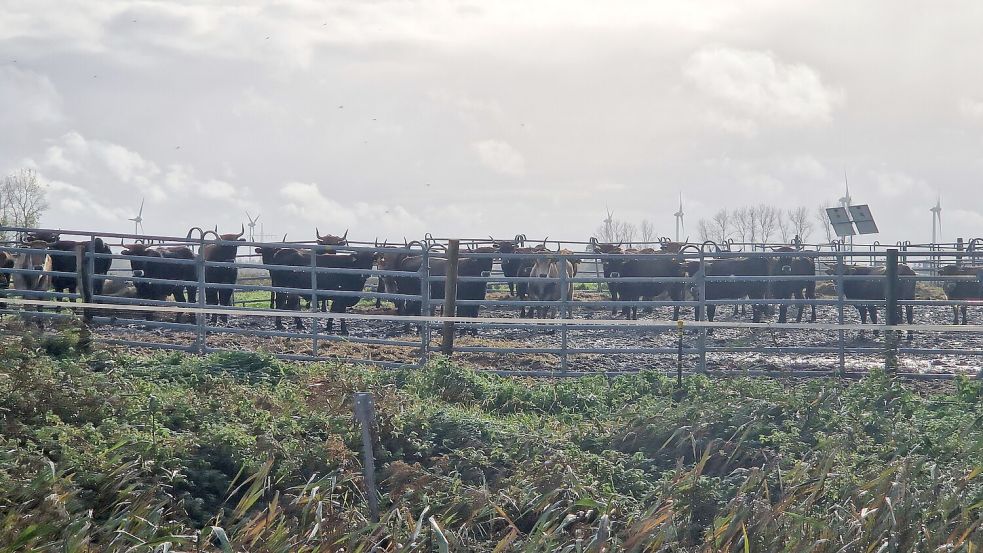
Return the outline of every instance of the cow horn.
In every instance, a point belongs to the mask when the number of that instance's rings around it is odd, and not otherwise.
[[[317,226],[315,230],[316,237],[319,242],[321,240],[325,237],[323,237],[319,234],[319,230]]]
[[[284,243],[285,243],[287,238],[287,234],[286,232],[283,236],[282,241]]]
[[[377,236],[374,240],[374,247],[377,248],[379,247],[378,242]]]
[[[347,240],[347,235],[349,231],[349,229],[346,229],[345,233],[342,235],[341,239],[343,240]]]
[[[241,230],[239,234],[235,236],[235,239],[241,238],[244,234],[244,224],[241,223]]]

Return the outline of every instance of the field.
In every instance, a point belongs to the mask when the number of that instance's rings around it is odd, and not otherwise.
[[[326,363],[293,365],[253,351],[194,356],[169,353],[140,354],[90,347],[70,325],[40,333],[5,319],[0,353],[0,551],[546,551],[979,551],[983,544],[983,385],[964,377],[948,383],[903,383],[876,371],[861,381],[686,377],[681,384],[651,371],[615,378],[591,377],[558,381],[495,377],[441,357],[420,370],[384,370]],[[352,393],[371,391],[376,407],[375,449],[381,508],[380,523],[370,523],[361,473],[359,430],[352,419]]]

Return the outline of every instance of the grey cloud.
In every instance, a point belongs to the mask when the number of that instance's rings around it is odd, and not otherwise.
[[[925,189],[953,199],[946,234],[978,236],[979,182],[983,181],[983,130],[974,115],[983,91],[983,75],[965,68],[979,66],[983,50],[978,30],[981,9],[968,1],[943,12],[920,5],[901,12],[890,2],[799,4],[761,0],[749,8],[728,2],[682,4],[626,3],[615,7],[579,1],[495,2],[472,11],[442,2],[299,2],[268,4],[86,2],[14,3],[0,19],[0,48],[18,62],[0,59],[0,99],[5,102],[4,134],[0,135],[0,171],[34,163],[53,184],[49,222],[56,226],[94,226],[130,229],[125,219],[147,195],[147,230],[176,232],[198,223],[237,227],[246,208],[262,210],[267,230],[299,236],[349,223],[356,238],[420,233],[511,236],[517,232],[584,238],[598,225],[606,205],[629,220],[655,220],[658,234],[669,234],[678,191],[683,192],[690,224],[722,207],[762,202],[813,206],[840,196],[846,169],[855,199],[872,204],[885,240],[926,238],[930,232]],[[318,183],[310,202],[281,193],[289,183]],[[922,184],[884,189],[885,175],[906,175]],[[85,149],[73,150],[71,132],[84,139]],[[924,214],[924,232],[910,224]]]

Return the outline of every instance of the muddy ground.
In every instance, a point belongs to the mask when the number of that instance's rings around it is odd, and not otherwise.
[[[567,370],[581,372],[653,370],[676,371],[676,354],[641,354],[622,351],[629,348],[676,348],[679,339],[676,329],[624,329],[568,330],[569,348],[610,348],[612,353],[568,355]],[[477,337],[465,336],[456,338],[456,347],[481,346],[515,349],[511,353],[459,352],[454,355],[480,368],[508,371],[559,371],[562,366],[559,356],[549,353],[521,353],[524,348],[561,348],[561,333],[540,329],[479,329]],[[331,342],[323,338],[324,326],[321,322],[317,355],[322,358],[414,363],[420,359],[420,347],[356,343],[350,339],[375,338],[419,343],[421,338],[413,327],[407,333],[401,321],[349,320],[349,336],[339,336],[337,320]],[[898,370],[915,373],[977,373],[983,365],[983,334],[921,332],[914,335],[910,348],[973,350],[981,355],[937,354],[901,354]],[[708,352],[707,368],[724,371],[763,370],[780,372],[797,371],[829,372],[838,369],[838,353],[763,353],[745,352]],[[707,339],[708,347],[838,347],[838,331],[807,330],[715,329]],[[207,346],[212,348],[267,351],[278,354],[312,355],[312,339],[230,334],[218,330],[207,333]],[[195,332],[145,328],[139,324],[120,326],[100,325],[93,330],[96,338],[122,339],[145,343],[148,349],[155,344],[193,345]],[[952,315],[950,307],[916,307],[915,324],[950,324]],[[845,370],[861,372],[884,364],[881,354],[847,353]],[[883,337],[866,332],[845,331],[847,348],[883,349]],[[219,326],[253,330],[275,330],[273,317],[237,317]],[[507,306],[481,309],[482,317],[518,318],[518,308]],[[610,311],[574,307],[574,319],[610,319]],[[746,315],[736,314],[730,306],[718,309],[716,321],[750,321],[750,306]],[[639,312],[640,319],[665,320],[671,318],[671,308],[657,307],[650,313]],[[817,322],[836,323],[836,306],[819,306]],[[684,332],[683,342],[685,347],[696,347],[699,341],[696,329]],[[386,303],[382,309],[356,307],[356,313],[396,314]],[[602,293],[577,291],[580,301],[607,299]],[[860,323],[858,313],[852,306],[846,309],[846,323]],[[698,356],[688,353],[682,363],[688,371],[696,367]],[[431,330],[431,351],[439,351],[439,328]],[[693,308],[682,308],[681,319],[693,321]],[[489,293],[490,299],[506,299],[507,293]],[[285,325],[292,329],[292,319],[286,318]],[[983,317],[971,309],[969,317]],[[303,321],[309,331],[312,325],[309,319]],[[765,320],[778,320],[774,314]]]

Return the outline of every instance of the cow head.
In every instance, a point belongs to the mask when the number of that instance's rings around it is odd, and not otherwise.
[[[342,236],[336,236],[329,234],[323,236],[319,234],[319,229],[315,228],[315,233],[318,245],[327,246],[341,246],[348,245],[347,236],[348,228]]]
[[[52,244],[60,240],[60,233],[53,231],[37,230],[25,234],[22,243],[41,241],[48,244]]]
[[[594,253],[609,254],[619,254],[624,253],[622,249],[622,244],[620,241],[618,244],[606,243],[594,243]]]

